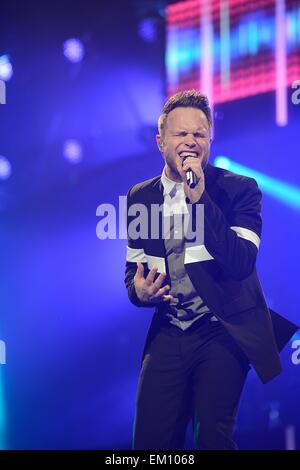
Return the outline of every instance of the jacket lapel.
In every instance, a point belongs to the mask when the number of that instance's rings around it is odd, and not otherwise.
[[[145,250],[148,261],[148,267],[150,270],[153,266],[157,266],[159,272],[166,272],[167,268],[165,259],[166,253],[163,236],[162,226],[162,209],[164,201],[163,188],[160,175],[154,179],[148,189],[145,202],[148,210],[148,232],[149,236],[145,244]],[[153,213],[153,211],[158,215],[158,219]]]

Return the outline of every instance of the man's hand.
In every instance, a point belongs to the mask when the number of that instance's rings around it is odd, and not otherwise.
[[[137,263],[137,269],[136,273],[134,277],[134,283],[137,296],[141,302],[151,303],[155,304],[161,302],[161,301],[165,302],[170,301],[173,297],[170,295],[166,295],[170,288],[169,284],[161,288],[161,286],[166,276],[165,272],[160,274],[154,282],[154,280],[157,269],[156,267],[152,268],[148,274],[146,278],[144,278],[144,267],[142,263]]]
[[[188,157],[182,162],[180,161],[177,168],[181,176],[184,183],[184,190],[185,194],[189,199],[193,203],[197,202],[201,197],[205,189],[205,180],[204,173],[202,167],[202,158]],[[192,170],[195,174],[198,182],[194,188],[190,188],[187,183],[186,173],[188,169]]]

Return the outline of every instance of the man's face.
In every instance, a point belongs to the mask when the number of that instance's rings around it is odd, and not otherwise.
[[[169,113],[166,120],[164,137],[157,135],[157,143],[163,145],[160,149],[163,153],[167,168],[167,175],[176,179],[181,179],[177,169],[178,165],[181,165],[183,157],[187,155],[201,159],[202,168],[204,168],[208,160],[210,147],[210,127],[207,119],[203,111],[199,109],[190,107],[177,107]]]

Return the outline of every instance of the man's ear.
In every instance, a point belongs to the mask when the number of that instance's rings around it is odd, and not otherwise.
[[[157,134],[156,136],[156,140],[158,147],[161,153],[162,151],[163,153],[163,145],[164,147],[163,141],[160,135],[161,134]]]

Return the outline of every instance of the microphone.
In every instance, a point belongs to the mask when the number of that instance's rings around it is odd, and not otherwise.
[[[197,184],[197,179],[195,173],[191,170],[190,169],[186,172],[187,182],[188,186],[193,189]]]
[[[197,178],[194,172],[190,169],[188,169],[186,173],[187,182],[188,186],[192,189],[197,185]],[[183,163],[185,159],[189,157],[185,156],[182,161]]]

